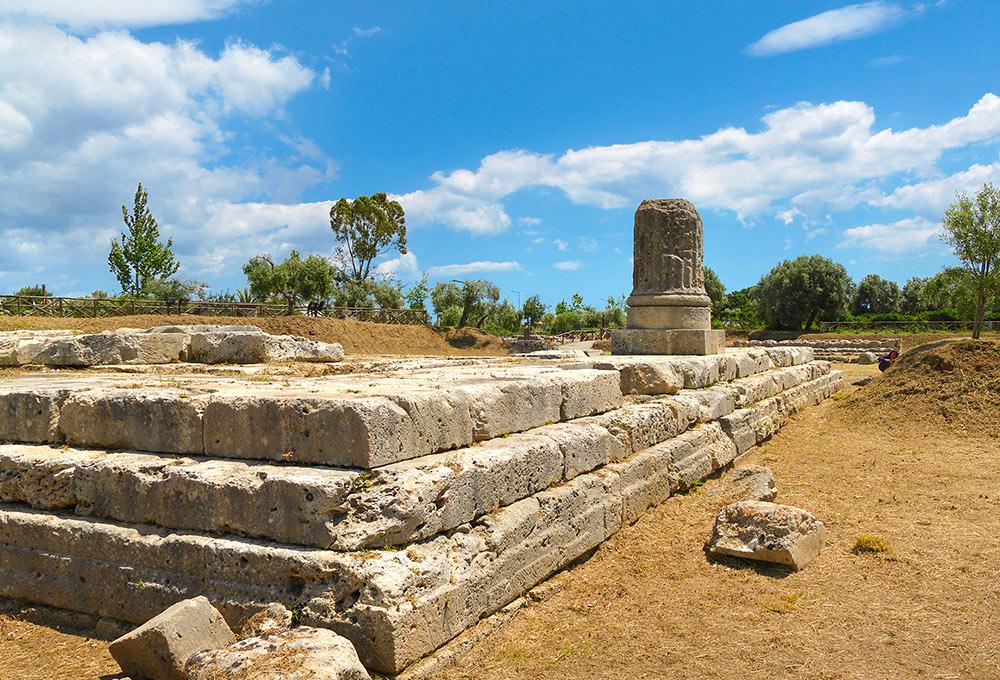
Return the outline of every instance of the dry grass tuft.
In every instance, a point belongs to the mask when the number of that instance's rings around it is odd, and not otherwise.
[[[886,553],[891,550],[891,543],[883,537],[873,534],[862,534],[856,537],[855,545],[852,550],[855,554],[877,554]]]

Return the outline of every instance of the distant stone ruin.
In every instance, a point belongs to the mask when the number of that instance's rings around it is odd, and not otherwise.
[[[269,335],[256,326],[240,325],[185,325],[156,327],[145,330],[125,329],[94,334],[82,334],[67,330],[31,330],[0,332],[0,366],[17,366],[34,365],[76,368],[113,365],[154,365],[175,363],[250,364],[281,361],[316,362],[337,362],[345,357],[340,344],[320,342],[297,336]]]
[[[626,354],[705,355],[722,353],[725,349],[725,331],[711,329],[711,303],[704,286],[702,220],[694,206],[685,199],[649,199],[642,202],[635,213],[634,240],[633,290],[628,300],[627,329],[612,332],[612,354]]]

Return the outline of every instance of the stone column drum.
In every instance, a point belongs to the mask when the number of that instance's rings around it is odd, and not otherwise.
[[[711,303],[704,286],[703,259],[703,230],[701,218],[693,204],[683,199],[647,199],[640,204],[635,214],[634,241],[633,291],[628,300],[627,329],[612,332],[612,354],[717,354],[725,351],[725,331],[711,329]]]

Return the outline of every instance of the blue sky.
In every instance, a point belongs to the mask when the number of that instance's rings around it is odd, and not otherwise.
[[[185,274],[222,289],[243,287],[241,265],[259,251],[284,256],[291,248],[333,255],[327,212],[333,200],[382,190],[397,196],[408,212],[410,253],[383,261],[381,271],[409,281],[426,271],[436,280],[484,276],[496,280],[512,299],[538,292],[550,305],[578,290],[593,305],[630,290],[632,213],[641,198],[685,196],[697,205],[705,222],[706,258],[730,290],[750,285],[781,259],[819,252],[844,263],[855,278],[874,272],[898,280],[932,273],[954,261],[938,238],[941,214],[954,194],[1000,178],[1000,3],[983,1],[830,3],[342,2],[206,0],[94,0],[83,8],[69,0],[0,1],[0,290],[43,282],[61,294],[116,288],[106,264],[107,246],[121,228],[120,207],[142,179],[163,231],[174,239]]]

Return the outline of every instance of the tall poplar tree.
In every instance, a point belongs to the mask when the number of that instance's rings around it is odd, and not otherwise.
[[[167,279],[178,271],[180,263],[176,261],[172,249],[172,240],[161,243],[158,224],[147,207],[148,195],[140,182],[135,193],[132,213],[122,204],[122,213],[127,232],[122,234],[120,239],[113,240],[108,258],[110,270],[117,278],[125,295],[139,296],[143,294],[148,283],[157,279]]]

